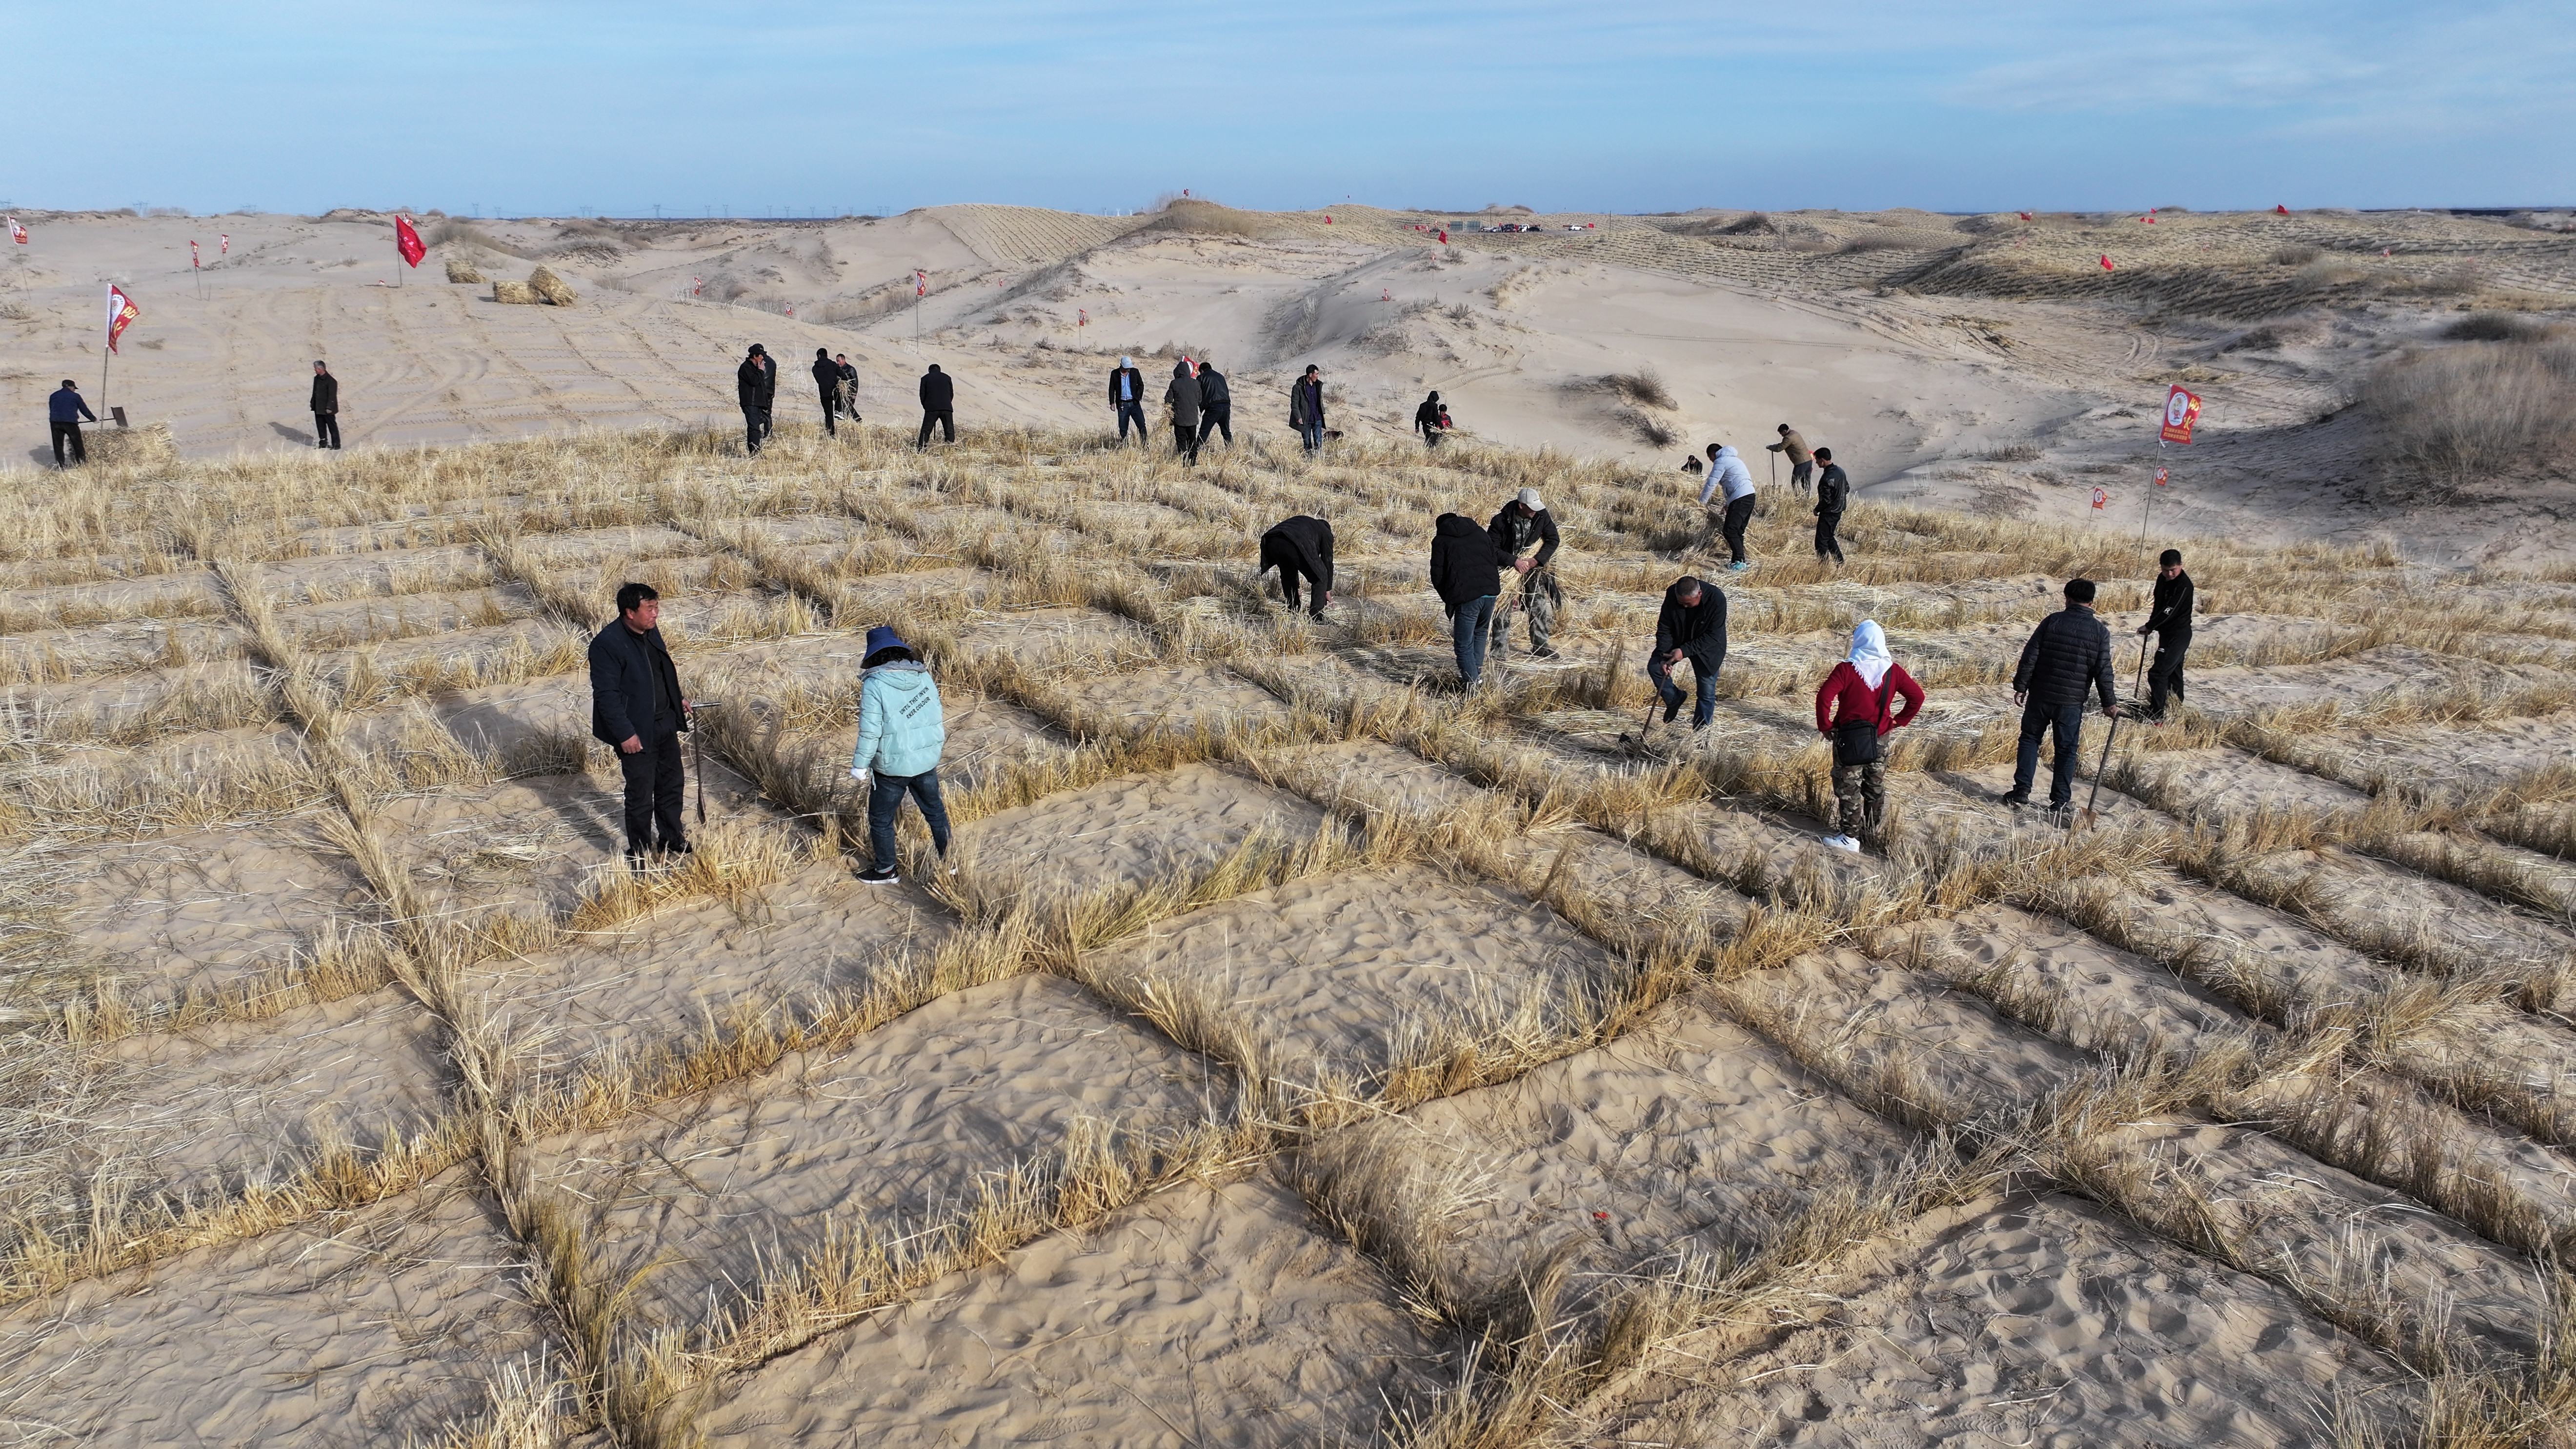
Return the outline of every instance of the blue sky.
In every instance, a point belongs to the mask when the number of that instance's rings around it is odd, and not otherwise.
[[[1715,206],[1941,209],[2542,204],[2576,202],[2576,7],[2565,0],[2445,3],[1888,4],[1589,4],[1152,0],[1086,8],[979,0],[863,5],[443,0],[397,5],[360,0],[39,5],[13,0],[19,54],[1,199],[22,207],[173,205],[203,211],[405,205],[502,214],[874,211],[973,199],[1096,210],[1135,208],[1182,186],[1241,205],[1290,209],[1338,202],[1640,211]]]

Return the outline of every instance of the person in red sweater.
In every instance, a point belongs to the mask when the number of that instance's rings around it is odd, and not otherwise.
[[[1859,853],[1862,837],[1876,838],[1885,818],[1885,755],[1882,740],[1889,731],[1915,721],[1924,706],[1925,692],[1893,659],[1878,623],[1865,619],[1854,628],[1851,652],[1827,677],[1816,696],[1817,728],[1832,746],[1839,833],[1826,839],[1826,845]]]

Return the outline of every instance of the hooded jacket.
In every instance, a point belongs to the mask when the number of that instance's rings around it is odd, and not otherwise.
[[[318,414],[336,414],[338,401],[337,378],[326,371],[313,376],[309,410]]]
[[[948,411],[953,408],[953,379],[942,371],[938,365],[932,364],[920,380],[919,395],[922,407],[927,411],[935,412]]]
[[[1334,536],[1329,520],[1301,514],[1282,521],[1262,536],[1258,575],[1277,567],[1285,578],[1292,570],[1310,579],[1319,587],[1330,591],[1334,582]]]
[[[1721,667],[1727,651],[1727,601],[1722,589],[1704,580],[1685,578],[1668,587],[1659,615],[1652,654],[1661,659],[1678,647],[1697,672],[1713,674]],[[1695,607],[1681,602],[1681,595],[1694,583],[1699,588],[1700,601]]]
[[[862,670],[858,736],[852,759],[852,769],[869,769],[888,776],[908,777],[926,773],[938,765],[945,743],[944,714],[937,688],[926,663],[900,659]]]
[[[593,737],[613,747],[632,737],[648,745],[689,729],[689,721],[680,707],[682,697],[673,664],[658,628],[639,634],[627,627],[622,618],[613,618],[597,634],[586,651],[593,699]]]
[[[1535,568],[1545,568],[1559,548],[1559,535],[1550,510],[1540,509],[1525,517],[1518,513],[1516,502],[1505,504],[1489,522],[1487,528],[1499,552],[1506,561],[1517,559],[1521,553],[1535,543],[1538,548],[1533,560]]]
[[[1751,496],[1755,490],[1752,475],[1732,446],[1722,446],[1709,467],[1707,480],[1700,496],[1700,502],[1705,506],[1722,486],[1724,501],[1731,503],[1740,498]]]
[[[57,423],[70,423],[84,420],[95,422],[96,418],[77,391],[69,387],[62,387],[49,394],[49,421]]]
[[[1430,558],[1430,581],[1449,614],[1480,598],[1499,595],[1501,563],[1490,534],[1463,514],[1447,513],[1438,516]]]
[[[1418,407],[1413,421],[1416,430],[1427,434],[1438,429],[1442,411],[1438,394],[1435,390]]]
[[[1291,385],[1289,423],[1293,427],[1302,427],[1311,424],[1320,428],[1325,422],[1325,412],[1320,378],[1301,377]]]
[[[1108,396],[1113,408],[1130,401],[1142,407],[1145,394],[1141,371],[1131,366],[1112,369],[1108,385]],[[1120,395],[1122,380],[1126,386],[1125,396]]]
[[[2089,689],[2097,691],[2104,710],[2116,708],[2111,641],[2107,628],[2088,606],[2070,603],[2064,609],[2045,618],[2034,631],[2021,654],[2012,685],[2015,694],[2027,694],[2032,703],[2053,708],[2082,704]]]
[[[745,409],[768,409],[774,404],[776,377],[774,364],[764,355],[747,356],[737,370],[737,392],[739,405]]]
[[[2155,632],[2167,644],[2188,642],[2192,634],[2195,596],[2194,586],[2187,572],[2178,572],[2173,579],[2165,579],[2160,573],[2154,585],[2151,613],[2140,633]]]
[[[1226,377],[1211,366],[1201,363],[1198,376],[1203,407],[1209,409],[1230,408],[1230,390]]]
[[[1175,364],[1173,376],[1166,389],[1165,400],[1170,409],[1172,421],[1176,427],[1195,428],[1199,423],[1203,396],[1199,380],[1191,371],[1186,360]]]

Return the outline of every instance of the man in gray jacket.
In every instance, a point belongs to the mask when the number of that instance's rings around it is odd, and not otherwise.
[[[2025,645],[2012,684],[2014,703],[2023,707],[2013,788],[1999,802],[2016,807],[2029,803],[2042,736],[2054,736],[2050,811],[2062,818],[2071,810],[2071,796],[2087,693],[2097,691],[2105,719],[2117,717],[2110,634],[2091,607],[2097,589],[2089,579],[2073,578],[2064,585],[2065,609],[2044,618]]]
[[[1185,357],[1177,361],[1164,399],[1170,411],[1175,438],[1176,452],[1194,466],[1198,453],[1202,390],[1190,359]]]

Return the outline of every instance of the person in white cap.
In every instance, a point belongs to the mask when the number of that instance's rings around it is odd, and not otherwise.
[[[1140,370],[1134,366],[1131,357],[1122,355],[1109,380],[1109,400],[1114,412],[1119,439],[1123,443],[1127,436],[1131,420],[1137,433],[1140,446],[1147,446],[1148,430],[1143,402],[1144,385]]]
[[[1498,556],[1521,576],[1521,612],[1527,617],[1531,657],[1542,659],[1556,657],[1550,639],[1557,614],[1564,602],[1550,564],[1559,546],[1559,532],[1537,489],[1525,487],[1490,520],[1488,527]],[[1498,655],[1508,647],[1508,616],[1497,616],[1491,649]]]

